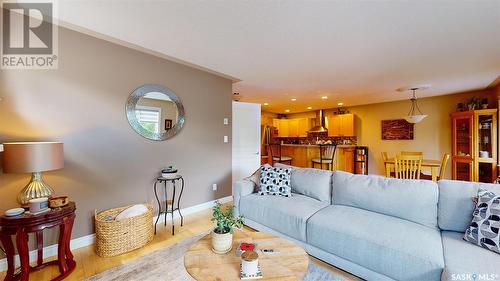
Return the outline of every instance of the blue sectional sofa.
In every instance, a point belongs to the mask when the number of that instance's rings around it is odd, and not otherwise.
[[[306,168],[294,168],[291,175],[292,197],[264,196],[255,193],[256,185],[251,180],[241,180],[233,184],[233,194],[236,214],[244,215],[245,224],[252,228],[285,237],[302,245],[309,254],[362,278],[369,280],[500,280],[500,255],[461,240],[471,220],[474,207],[472,197],[476,195],[479,187],[500,193],[499,185],[442,180],[438,183],[425,180],[400,180],[375,176],[355,175],[339,171],[335,172]]]

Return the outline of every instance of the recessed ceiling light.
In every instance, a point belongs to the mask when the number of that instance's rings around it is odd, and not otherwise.
[[[327,96],[323,96],[322,95],[321,99],[325,100],[329,98]]]
[[[287,113],[291,111],[288,109],[285,110],[286,114]]]
[[[293,102],[297,100],[296,98],[292,98],[291,101]]]
[[[309,110],[311,110],[313,108],[310,106],[306,108]]]
[[[340,102],[336,105],[341,106],[345,105],[344,104],[343,102]]]
[[[266,102],[262,104],[265,106],[268,106],[270,104]]]

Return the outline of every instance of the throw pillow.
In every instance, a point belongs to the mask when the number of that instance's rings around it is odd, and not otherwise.
[[[499,232],[500,226],[500,195],[494,193],[483,189],[479,189],[478,194],[477,204],[473,214],[473,218],[469,227],[465,233],[464,240],[465,240],[474,244],[495,252],[500,253],[500,236]]]
[[[291,185],[290,181],[291,173],[291,169],[287,168],[283,168],[267,166],[262,166],[260,172],[260,182],[259,195],[279,195],[287,197],[291,197]]]
[[[272,166],[266,163],[257,169],[253,174],[248,177],[244,178],[245,179],[253,182],[254,184],[254,192],[258,192],[260,184],[260,180],[261,172],[262,167],[266,167],[270,168]]]

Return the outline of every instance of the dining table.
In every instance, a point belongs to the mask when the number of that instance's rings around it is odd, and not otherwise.
[[[421,163],[421,170],[426,171],[430,171],[431,173],[432,181],[437,181],[438,173],[438,169],[439,169],[441,165],[441,161],[439,160],[423,159]],[[394,158],[388,158],[388,159],[384,161],[385,169],[385,176],[387,177],[391,177],[391,172],[393,172],[395,168]]]

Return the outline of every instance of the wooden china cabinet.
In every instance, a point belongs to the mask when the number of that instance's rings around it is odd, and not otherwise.
[[[462,112],[456,112],[451,114],[452,124],[452,178],[456,180],[485,182],[491,183],[495,181],[497,174],[496,166],[497,164],[497,109],[484,109]]]

